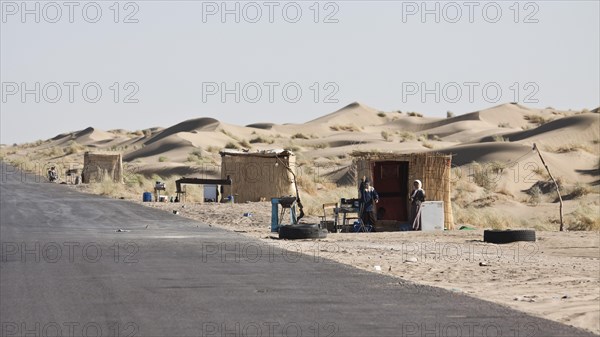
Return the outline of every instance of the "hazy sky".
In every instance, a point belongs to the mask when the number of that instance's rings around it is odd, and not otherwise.
[[[225,122],[243,125],[255,122],[303,122],[334,111],[355,100],[381,110],[419,111],[431,116],[445,116],[448,110],[460,114],[515,100],[529,106],[568,109],[596,108],[600,103],[599,1],[461,2],[329,1],[264,2],[154,1],[37,2],[1,1],[0,62],[2,88],[0,142],[10,144],[49,138],[60,133],[92,126],[105,130],[119,128],[134,130],[155,126],[169,126],[186,119],[209,116]]]

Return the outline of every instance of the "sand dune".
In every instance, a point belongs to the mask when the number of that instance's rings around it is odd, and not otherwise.
[[[163,130],[155,135],[145,142],[146,145],[149,145],[171,135],[182,132],[195,132],[210,131],[214,131],[220,126],[220,122],[218,120],[211,118],[205,117],[203,118],[192,119],[182,122]]]

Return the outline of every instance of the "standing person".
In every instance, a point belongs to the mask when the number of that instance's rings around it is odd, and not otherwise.
[[[421,216],[420,218],[421,203],[425,201],[425,193],[422,188],[422,184],[420,180],[416,180],[412,183],[414,188],[411,194],[409,199],[411,202],[411,216],[410,221],[413,230],[421,230]]]
[[[50,182],[56,182],[58,179],[58,174],[54,166],[52,166],[48,172],[48,177]]]
[[[379,197],[375,189],[371,185],[370,180],[365,180],[361,185],[360,195],[360,199],[361,219],[365,227],[366,228],[370,228],[371,231],[375,223],[374,206],[379,201]]]

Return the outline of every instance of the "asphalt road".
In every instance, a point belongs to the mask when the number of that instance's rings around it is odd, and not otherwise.
[[[412,284],[401,280],[356,269],[323,258],[325,249],[316,242],[313,251],[297,254],[280,250],[240,235],[128,202],[78,193],[68,187],[44,182],[31,175],[26,176],[3,164],[0,188],[0,306],[1,336],[311,336],[594,336],[587,332],[456,293]]]

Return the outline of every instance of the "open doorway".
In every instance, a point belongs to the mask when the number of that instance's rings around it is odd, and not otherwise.
[[[373,185],[379,195],[379,202],[377,205],[377,220],[385,220],[408,221],[408,183],[409,161],[379,161],[372,163],[373,181]]]

